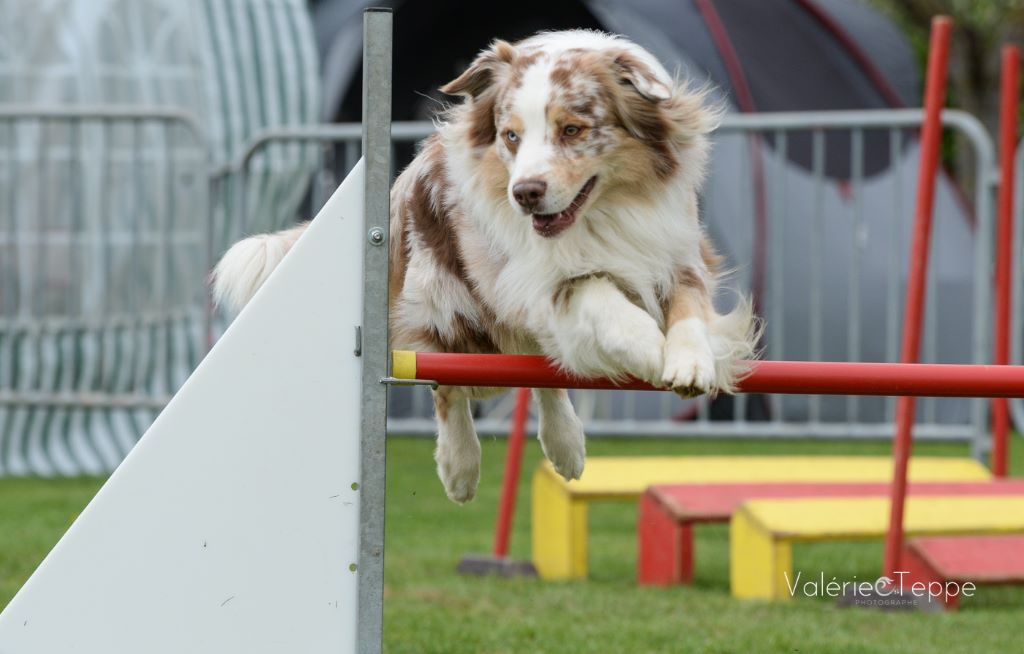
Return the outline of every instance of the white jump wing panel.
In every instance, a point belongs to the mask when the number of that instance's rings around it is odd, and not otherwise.
[[[352,485],[359,480],[360,360],[354,355],[355,333],[362,311],[363,169],[361,162],[319,213],[308,230],[0,617],[0,654],[116,653],[354,652],[360,493]]]

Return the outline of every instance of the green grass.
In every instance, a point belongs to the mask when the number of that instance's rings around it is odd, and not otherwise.
[[[598,504],[591,509],[590,581],[546,584],[535,580],[459,577],[453,570],[462,554],[489,552],[504,455],[504,441],[485,441],[483,478],[477,500],[461,508],[447,501],[436,478],[431,459],[432,445],[428,440],[393,438],[389,443],[385,625],[386,650],[393,653],[631,652],[970,652],[1019,651],[1024,613],[1024,588],[983,588],[958,614],[895,613],[837,608],[828,600],[802,599],[783,604],[737,602],[728,597],[727,530],[723,525],[698,528],[697,576],[694,586],[663,589],[638,588],[634,583],[635,513],[632,503]],[[65,480],[0,480],[0,607],[6,603],[102,482],[96,478]],[[802,442],[593,440],[588,444],[589,454],[827,453],[888,454],[887,444],[831,444]],[[794,553],[796,568],[808,574],[823,570],[841,579],[876,579],[882,559],[879,542],[802,545]],[[541,455],[533,441],[527,449],[512,548],[515,558],[529,557],[529,475]],[[918,446],[917,454],[966,455],[963,446]]]

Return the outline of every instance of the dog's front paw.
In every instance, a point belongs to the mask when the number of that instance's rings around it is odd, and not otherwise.
[[[478,442],[471,445],[465,445],[459,448],[439,445],[435,453],[435,459],[437,463],[438,474],[445,488],[447,496],[454,502],[461,504],[468,502],[475,497],[480,475],[480,448]]]
[[[622,372],[653,384],[658,384],[663,367],[663,354],[665,347],[665,338],[655,321],[648,315],[637,309],[635,314],[621,316],[605,325],[597,325],[601,335],[599,340],[609,359],[615,362],[617,368]]]
[[[715,360],[707,335],[707,325],[698,319],[690,318],[675,324],[670,330],[665,342],[664,363],[660,381],[665,385],[683,394],[692,396],[714,391],[716,377]]]
[[[583,472],[586,455],[585,448],[585,438],[582,423],[573,412],[555,417],[542,416],[538,436],[545,455],[559,474],[568,481],[579,479]]]

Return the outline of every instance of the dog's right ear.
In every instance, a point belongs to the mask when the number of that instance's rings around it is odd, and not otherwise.
[[[481,52],[470,66],[459,77],[440,88],[443,93],[450,95],[463,95],[476,98],[493,85],[500,71],[511,65],[516,56],[516,50],[514,46],[504,40],[495,40],[488,49]]]

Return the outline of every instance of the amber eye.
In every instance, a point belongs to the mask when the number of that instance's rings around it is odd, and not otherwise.
[[[576,125],[569,125],[563,128],[563,135],[568,137],[572,137],[578,135],[582,130],[582,128]]]
[[[509,130],[506,133],[506,139],[511,143],[516,143],[519,139],[519,135],[515,131]]]

